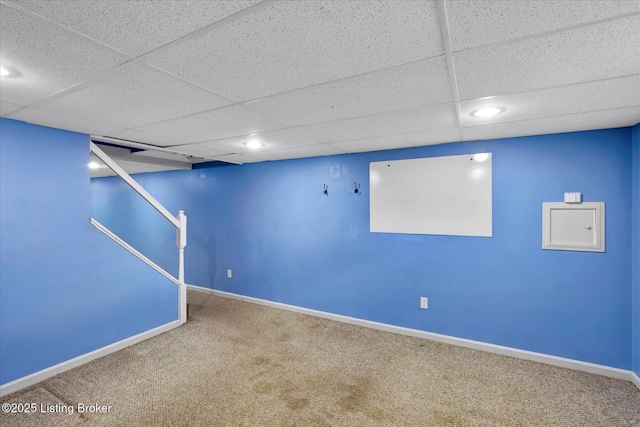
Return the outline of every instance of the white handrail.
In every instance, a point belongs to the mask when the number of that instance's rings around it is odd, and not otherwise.
[[[133,189],[161,214],[177,228],[179,228],[180,224],[178,220],[152,196],[132,178],[118,165],[94,143],[90,141],[91,151],[98,157],[128,184]]]

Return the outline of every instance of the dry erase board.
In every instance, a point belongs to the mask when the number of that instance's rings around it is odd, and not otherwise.
[[[492,237],[492,153],[479,153],[475,154],[376,162],[370,162],[370,232],[472,236]]]

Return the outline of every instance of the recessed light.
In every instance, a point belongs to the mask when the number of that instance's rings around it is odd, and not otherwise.
[[[16,71],[9,67],[4,65],[0,65],[0,77],[14,77],[18,75]]]
[[[89,168],[92,169],[99,169],[105,167],[99,163],[95,161],[91,161],[88,165]]]
[[[471,113],[472,116],[477,117],[486,118],[491,117],[503,112],[505,110],[504,108],[492,107],[487,107],[475,111]]]
[[[265,145],[256,139],[251,139],[251,140],[245,143],[245,145],[249,148],[253,149],[257,149],[262,147]]]

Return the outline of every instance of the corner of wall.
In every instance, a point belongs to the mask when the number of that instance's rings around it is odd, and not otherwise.
[[[633,220],[632,276],[632,369],[637,376],[640,377],[640,124],[632,127],[633,171],[633,182],[632,186],[633,196]]]

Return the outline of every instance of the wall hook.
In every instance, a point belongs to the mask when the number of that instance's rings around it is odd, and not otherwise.
[[[323,194],[327,196],[328,196],[328,185],[324,184],[322,185],[324,185],[324,189]]]
[[[360,184],[356,182],[354,182],[354,193],[358,195],[359,195],[363,194],[360,192]]]

